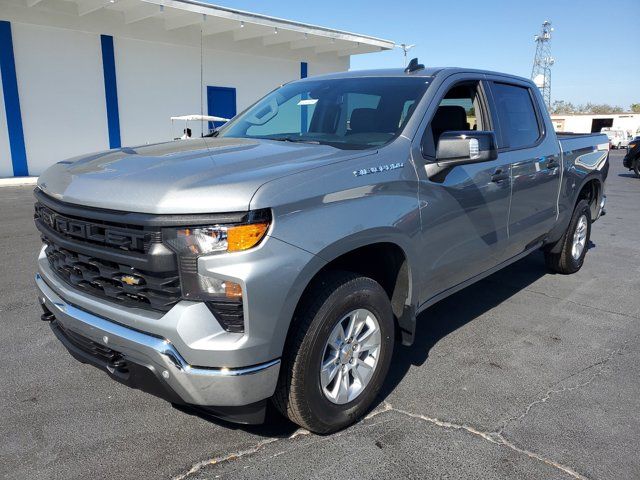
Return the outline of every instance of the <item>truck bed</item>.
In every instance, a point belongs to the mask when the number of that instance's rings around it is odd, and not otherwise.
[[[605,134],[599,133],[585,133],[557,132],[557,135],[562,151],[565,152],[580,150],[592,147],[596,147],[600,150],[608,149],[609,138]]]
[[[603,182],[608,175],[608,171],[609,165],[607,161],[609,150],[609,139],[605,134],[599,133],[586,134],[564,133],[558,133],[557,136],[564,159],[565,167],[572,164],[580,169],[595,170],[601,170]]]

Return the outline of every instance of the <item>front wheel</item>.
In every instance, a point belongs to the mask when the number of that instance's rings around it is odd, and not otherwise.
[[[559,241],[560,245],[556,244],[554,247],[561,247],[557,253],[553,253],[553,248],[545,252],[545,258],[547,266],[550,270],[558,273],[567,274],[575,273],[582,267],[588,248],[590,240],[591,224],[591,209],[587,200],[581,200],[575,208],[567,230],[563,236]]]
[[[315,282],[306,295],[291,327],[292,332],[285,348],[279,382],[273,401],[277,408],[292,421],[313,432],[320,433],[331,433],[353,423],[367,411],[381,388],[389,368],[394,346],[394,321],[390,301],[384,289],[373,279],[346,272],[331,272]]]
[[[640,177],[640,159],[637,159],[634,164],[634,166],[633,170],[635,174],[639,179]]]

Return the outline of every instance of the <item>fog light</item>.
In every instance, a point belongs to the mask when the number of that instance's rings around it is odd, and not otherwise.
[[[205,300],[205,303],[214,316],[225,330],[229,332],[240,333],[244,332],[243,293],[241,285],[232,281],[227,280],[216,277],[205,276],[200,274],[196,274],[198,283],[197,289],[187,285],[188,290],[184,292],[185,297],[190,299]],[[192,293],[197,290],[197,294]]]
[[[219,278],[206,276],[198,274],[199,289],[201,293],[206,295],[206,297],[214,298],[216,297],[242,301],[242,287],[237,283]],[[190,295],[187,291],[186,296]]]

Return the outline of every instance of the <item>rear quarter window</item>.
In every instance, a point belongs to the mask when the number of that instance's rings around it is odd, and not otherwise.
[[[532,96],[529,88],[509,84],[493,82],[492,88],[498,119],[502,134],[500,148],[518,149],[534,145],[542,135]]]

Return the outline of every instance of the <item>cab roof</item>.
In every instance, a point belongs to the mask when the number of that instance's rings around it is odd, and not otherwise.
[[[498,75],[502,77],[508,77],[522,81],[530,82],[529,79],[510,74],[486,70],[455,67],[429,67],[408,73],[402,68],[388,69],[381,69],[359,70],[326,74],[314,76],[299,81],[331,79],[350,78],[383,77],[419,77],[432,78],[443,73],[446,76],[457,73],[475,73],[479,75]]]

